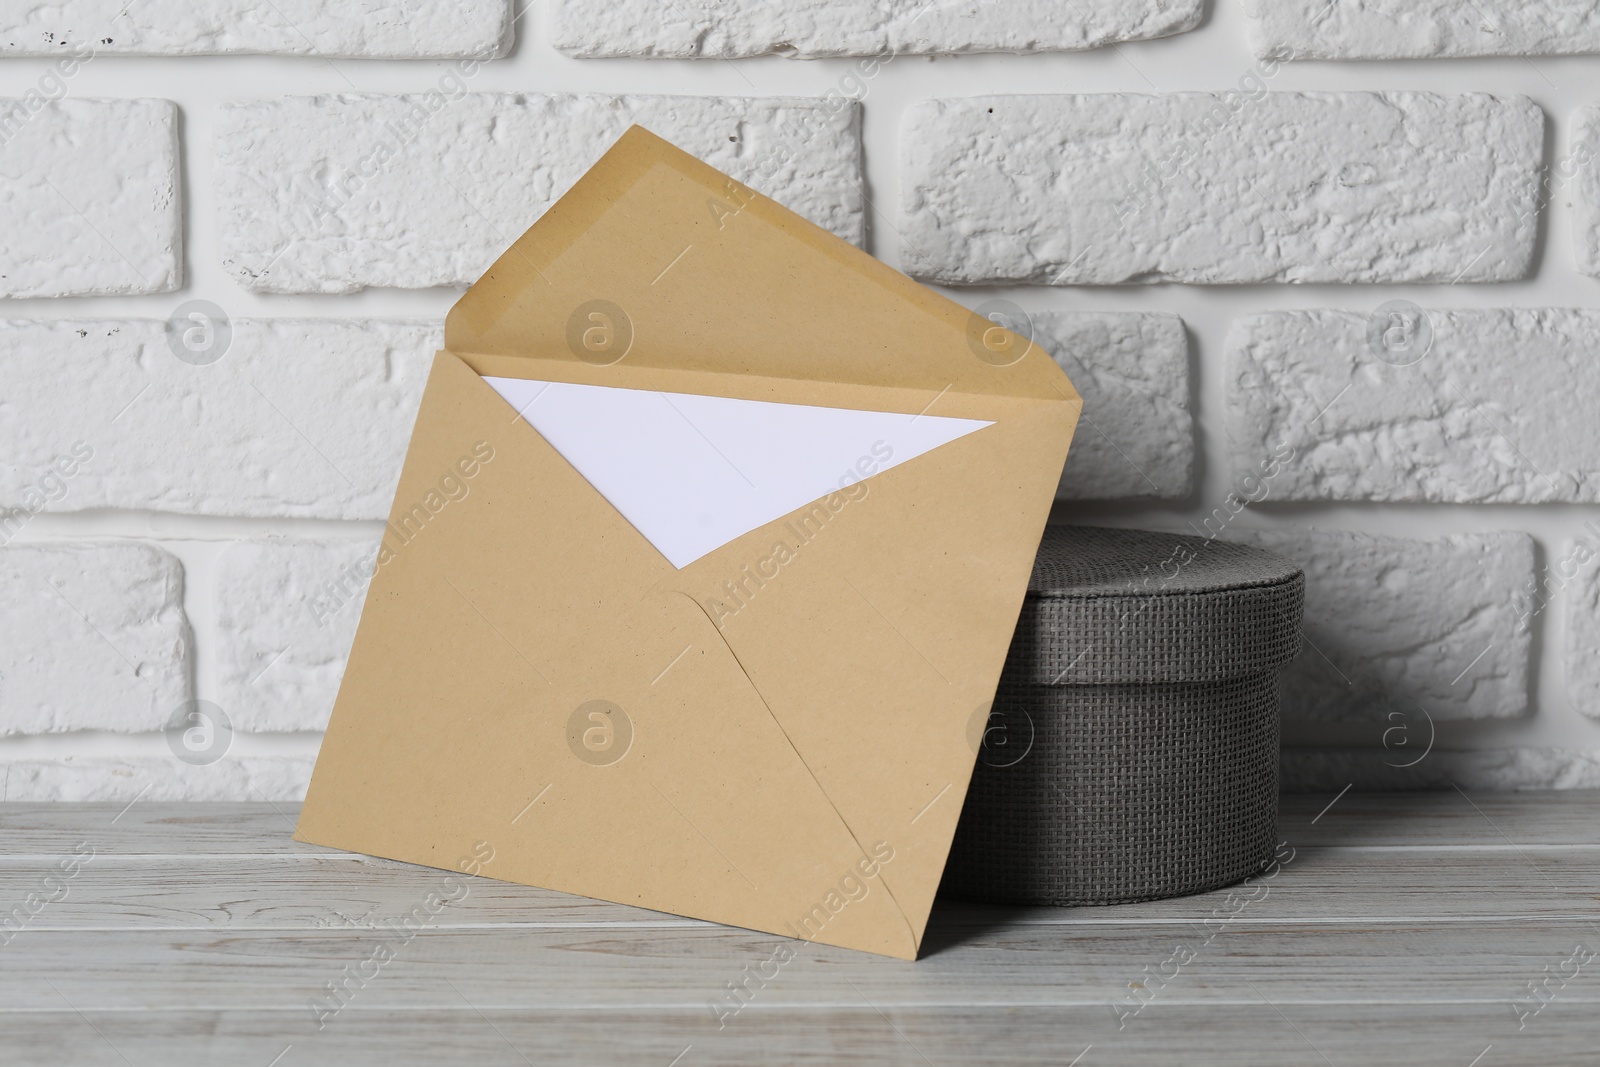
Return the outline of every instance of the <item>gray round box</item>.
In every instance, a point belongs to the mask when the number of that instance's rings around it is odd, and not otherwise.
[[[1300,650],[1305,575],[1296,563],[1260,549],[1196,537],[1083,527],[1050,527],[1043,542],[991,714],[973,718],[978,760],[941,889],[944,895],[985,902],[1072,905],[1125,903],[1204,891],[1244,879],[1266,866],[1276,847],[1279,729],[1278,673]]]

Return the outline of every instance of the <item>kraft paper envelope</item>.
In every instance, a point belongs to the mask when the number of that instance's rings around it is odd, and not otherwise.
[[[296,835],[305,841],[914,960],[916,956],[1081,403],[1064,374],[1039,348],[929,290],[641,129],[632,129],[453,308],[426,387],[361,622]]]

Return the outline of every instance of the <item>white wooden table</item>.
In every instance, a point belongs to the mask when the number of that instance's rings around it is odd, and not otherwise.
[[[1454,1067],[1600,1063],[1600,793],[1448,794],[1285,798],[1280,832],[1293,856],[1274,877],[1228,892],[1120,908],[1011,910],[940,904],[917,964],[788,941],[798,952],[736,1014],[727,1011],[727,985],[766,971],[781,939],[483,879],[465,880],[466,893],[414,934],[393,922],[446,887],[445,873],[292,843],[293,807],[265,805],[0,805],[0,1065],[117,1065],[614,1064],[690,1067],[702,1064],[1230,1064],[1439,1064]]]

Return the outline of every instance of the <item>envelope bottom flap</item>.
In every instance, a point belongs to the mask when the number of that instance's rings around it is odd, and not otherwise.
[[[987,429],[864,482],[860,499],[842,501],[839,512],[773,528],[767,541],[737,542],[667,581],[699,602],[804,762],[861,844],[889,843],[898,854],[884,878],[919,936],[926,921],[977,754],[971,738],[981,735],[1022,601],[1071,427],[1071,411],[1037,404]]]
[[[734,649],[702,606],[691,597],[684,595],[680,598],[694,607],[706,624],[708,637],[720,642],[733,666],[737,668],[750,694],[766,715],[789,755],[831,812],[839,827],[848,835],[858,854],[853,869],[846,867],[836,879],[848,899],[855,893],[862,877],[878,877],[899,921],[904,924],[906,938],[913,957],[922,937],[924,924],[913,920],[894,894],[886,864],[893,859],[894,847],[887,841],[867,841],[847,820],[845,814],[833,800],[789,734]],[[831,880],[827,885],[826,894],[835,894]]]
[[[421,493],[455,466],[464,444],[481,435],[494,446],[470,478],[470,489],[402,544],[391,529],[385,540],[394,549],[375,575],[298,829],[303,840],[450,870],[481,846],[496,857],[481,872],[496,878],[889,955],[914,956],[916,939],[880,877],[879,862],[859,846],[697,603],[658,587],[672,569],[529,427],[515,425],[502,400],[461,362],[442,354],[425,394],[397,500]]]

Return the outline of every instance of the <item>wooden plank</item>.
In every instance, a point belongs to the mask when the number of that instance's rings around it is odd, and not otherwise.
[[[1469,794],[1470,799],[1454,792],[1418,794],[1346,794],[1330,807],[1333,796],[1288,795],[1280,798],[1280,836],[1298,845],[1506,845],[1508,837],[1520,847],[1551,845],[1600,845],[1600,791]],[[299,805],[254,803],[153,803],[141,801],[130,805],[98,803],[0,803],[0,851],[10,854],[59,854],[86,840],[104,854],[204,855],[210,853],[278,855],[332,851],[290,840]]]
[[[363,1008],[450,1008],[453,983],[482,1005],[510,1008],[704,1009],[706,1002],[783,952],[795,952],[763,995],[763,1004],[796,1008],[853,1003],[861,993],[882,1004],[921,1006],[1107,1006],[1130,995],[1129,982],[1153,988],[1164,965],[1180,972],[1162,988],[1161,998],[1196,1003],[1237,1001],[1248,978],[1285,1003],[1445,1003],[1502,1001],[1568,958],[1576,944],[1600,945],[1596,923],[1551,921],[1460,924],[1232,924],[1210,933],[1197,926],[1000,927],[967,929],[914,964],[710,925],[666,932],[610,927],[513,931],[494,929],[424,931],[410,938],[373,931],[231,932],[24,931],[0,951],[0,1003],[12,1011],[40,1011],[59,1006],[51,981],[80,1008],[160,1011],[304,1006],[331,982],[351,981]],[[1587,976],[1564,991],[1563,998],[1600,1005],[1600,983]]]
[[[565,1064],[625,1067],[748,1067],[753,1064],[818,1067],[843,1065],[1057,1067],[1267,1067],[1375,1064],[1438,1067],[1592,1064],[1600,1037],[1600,1024],[1589,1006],[1557,1000],[1519,1031],[1512,1013],[1501,1004],[1441,1004],[1420,1010],[1408,1004],[1294,1005],[1244,987],[1238,1003],[1200,1006],[1177,1004],[1154,1006],[1120,1031],[1104,1009],[1019,1007],[1003,1011],[886,1008],[881,1012],[858,996],[855,1004],[801,1012],[770,1010],[757,1001],[719,1031],[711,1017],[690,1012],[496,1009],[377,1011],[352,1007],[319,1032],[267,1011],[145,1013],[11,1013],[0,1030],[0,1062],[39,1067],[126,1067],[130,1064],[218,1064],[271,1067],[393,1067],[397,1064]]]
[[[408,913],[434,894],[453,902],[430,921],[441,929],[488,925],[532,927],[609,923],[668,929],[703,925],[694,920],[483,878],[450,878],[440,870],[340,853],[268,857],[214,853],[197,857],[94,855],[68,880],[46,881],[60,857],[0,856],[0,917],[37,891],[60,897],[27,919],[28,929],[308,929],[371,926]],[[1278,874],[1238,891],[1251,902],[1238,921],[1356,921],[1494,918],[1600,918],[1600,848],[1558,846],[1554,851],[1352,848],[1300,848]],[[1075,925],[1198,922],[1227,909],[1234,892],[1226,889],[1182,898],[1116,907],[999,909],[941,901],[934,926],[960,927],[995,923]]]
[[[241,803],[155,803],[136,801],[131,804],[95,803],[0,803],[0,849],[9,854],[62,854],[85,842],[103,854],[202,855],[212,853],[279,855],[287,853],[324,853],[333,851],[291,840],[299,809],[298,804]]]
[[[387,923],[441,889],[445,873],[292,843],[293,808],[257,805],[0,805],[0,917],[77,846],[95,849],[58,900],[0,938],[0,1063],[78,1065],[207,1062],[252,1064],[437,1062],[642,1064],[751,1063],[1069,1064],[1091,1044],[1081,1064],[1441,1063],[1589,1063],[1600,1045],[1600,959],[1560,986],[1537,1016],[1516,1017],[1529,983],[1559,972],[1578,945],[1600,949],[1600,794],[1444,795],[1284,798],[1282,834],[1297,850],[1277,876],[1239,890],[1110,909],[1004,909],[940,903],[929,931],[925,959],[912,965],[483,879],[467,879],[468,895],[415,937]],[[754,999],[734,1015],[730,1011],[728,985],[751,979]],[[331,981],[345,984],[348,1006],[312,1008]],[[753,980],[781,949],[795,953],[769,981]]]
[[[1367,846],[1472,845],[1527,848],[1556,845],[1600,845],[1600,791],[1547,791],[1535,793],[1482,793],[1451,790],[1435,793],[1302,796],[1287,795],[1280,798],[1279,836],[1298,845],[1363,845]]]

